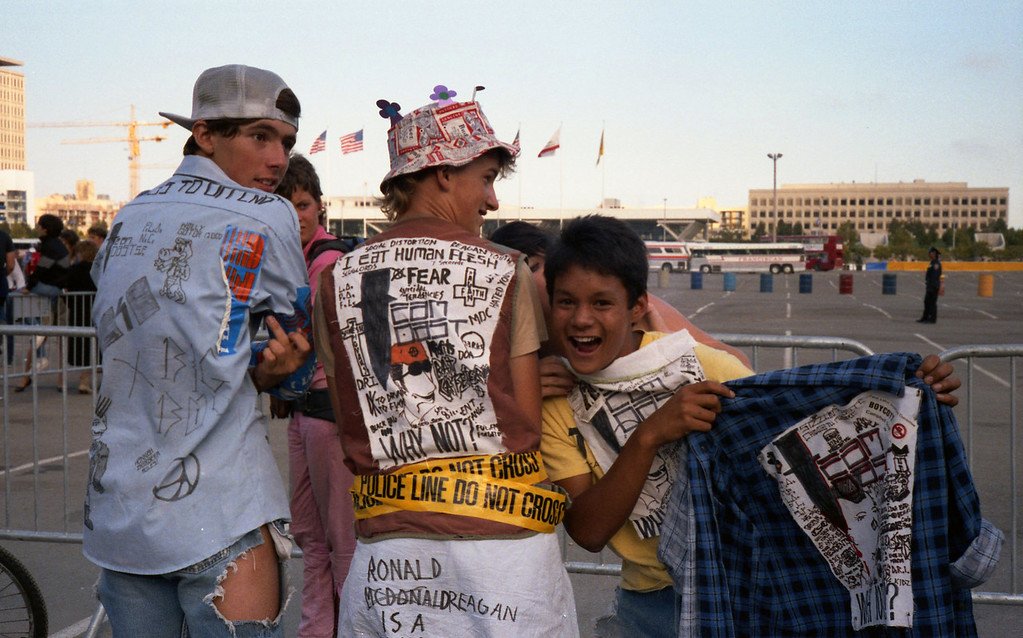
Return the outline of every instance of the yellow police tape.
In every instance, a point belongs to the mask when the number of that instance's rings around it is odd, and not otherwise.
[[[491,455],[483,455],[426,461],[402,467],[395,472],[356,476],[352,491],[356,518],[363,519],[399,511],[440,512],[501,522],[544,533],[552,533],[563,518],[567,505],[567,496],[555,486],[545,487],[534,485],[547,479],[540,452]]]

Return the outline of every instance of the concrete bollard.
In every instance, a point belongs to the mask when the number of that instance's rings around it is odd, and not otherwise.
[[[670,275],[671,271],[667,268],[663,268],[659,271],[658,278],[658,288],[667,288],[669,284]]]

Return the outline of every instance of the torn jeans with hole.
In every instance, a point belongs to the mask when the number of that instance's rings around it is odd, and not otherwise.
[[[285,563],[290,547],[283,535],[282,524],[270,524],[271,535],[274,539],[279,562],[280,586],[279,612],[275,619],[226,621],[214,606],[215,597],[220,593],[220,583],[240,556],[264,542],[259,529],[252,530],[230,546],[191,566],[171,573],[159,575],[138,575],[102,569],[96,591],[110,621],[114,638],[144,636],[155,638],[279,638],[284,636],[281,620],[289,595]],[[284,538],[284,542],[276,542],[277,537]]]

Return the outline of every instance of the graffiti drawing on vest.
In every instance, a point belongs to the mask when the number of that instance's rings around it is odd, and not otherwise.
[[[190,267],[188,262],[192,255],[192,244],[190,240],[179,237],[174,240],[173,246],[160,249],[153,265],[160,272],[165,273],[165,280],[159,294],[177,303],[184,304],[187,299],[181,283],[190,278]]]
[[[196,488],[200,478],[200,464],[198,458],[191,453],[184,457],[176,458],[164,479],[153,488],[154,497],[162,501],[172,502],[181,500],[192,494]]]
[[[248,319],[248,310],[251,296],[260,273],[267,237],[263,234],[229,225],[225,230],[220,248],[221,265],[230,296],[230,303],[224,328],[217,349],[218,353],[226,355],[233,354],[242,330]]]
[[[91,517],[91,492],[101,493],[105,491],[102,480],[107,468],[110,451],[108,446],[101,439],[107,429],[106,412],[111,402],[109,397],[101,396],[97,401],[97,405],[93,421],[91,426],[92,436],[89,452],[90,465],[84,507],[84,524],[90,530],[94,529]]]
[[[496,259],[485,248],[438,240],[416,240],[395,239],[359,247],[335,265],[337,315],[341,338],[354,368],[356,389],[364,412],[372,454],[382,468],[408,464],[432,457],[448,457],[505,451],[487,388],[491,343],[499,320],[500,310],[515,264],[510,258]],[[455,255],[474,256],[458,261],[448,258]],[[489,279],[499,284],[479,285]]]

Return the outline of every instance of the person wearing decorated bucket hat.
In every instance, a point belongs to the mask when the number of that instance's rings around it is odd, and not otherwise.
[[[567,505],[564,492],[547,481],[540,452],[540,388],[536,353],[546,332],[536,291],[523,255],[479,237],[484,216],[499,208],[493,183],[512,169],[519,148],[499,140],[477,102],[454,102],[455,92],[439,85],[430,98],[436,101],[403,116],[397,103],[378,101],[381,115],[393,120],[388,135],[391,166],[382,183],[383,207],[392,223],[389,228],[346,255],[321,277],[314,318],[318,359],[323,363],[348,467],[353,471],[357,545],[341,599],[337,636],[390,636],[392,631],[435,636],[579,636],[574,598],[554,533]]]
[[[85,507],[84,554],[102,568],[97,589],[116,636],[279,636],[287,591],[282,564],[291,551],[283,526],[288,517],[288,498],[271,449],[256,392],[266,390],[287,400],[300,396],[311,379],[309,293],[296,213],[288,201],[272,193],[284,175],[297,130],[300,106],[293,91],[275,73],[241,64],[204,70],[195,83],[191,117],[164,114],[191,132],[178,170],[162,184],[139,194],[118,213],[91,271],[98,288],[93,309],[104,360],[104,373],[95,411]],[[254,342],[253,335],[264,320],[271,340]]]

